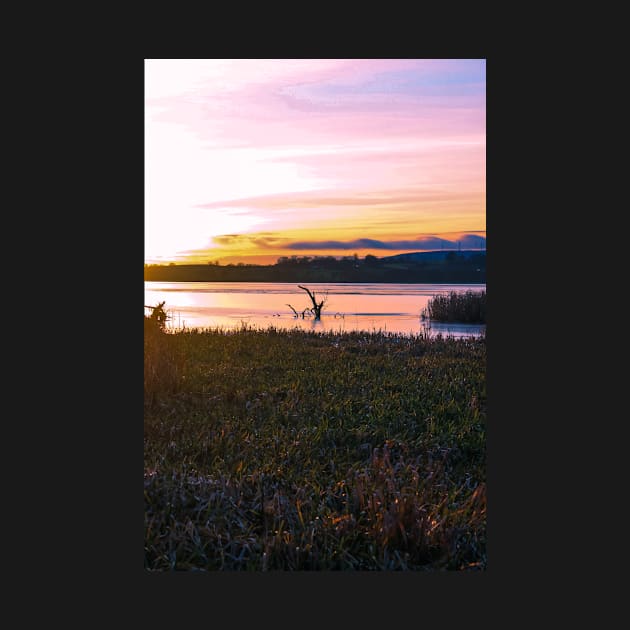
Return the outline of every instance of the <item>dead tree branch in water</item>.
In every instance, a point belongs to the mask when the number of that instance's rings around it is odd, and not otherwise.
[[[310,291],[309,289],[301,285],[298,285],[299,288],[307,292],[312,302],[313,307],[309,309],[314,315],[315,320],[320,320],[321,316],[321,311],[327,300],[327,298],[325,298],[318,303],[316,300],[315,293]]]
[[[296,318],[298,318],[301,316],[302,319],[305,319],[306,311],[311,312],[311,309],[307,307],[303,310],[301,314],[297,312],[295,308],[291,305],[287,303],[286,305],[289,306],[294,313]]]

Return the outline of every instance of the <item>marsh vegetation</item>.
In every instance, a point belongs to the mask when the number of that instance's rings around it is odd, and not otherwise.
[[[299,330],[188,330],[171,333],[145,322],[144,389],[144,475],[145,535],[144,562],[146,570],[478,570],[486,567],[485,382],[485,338],[460,339],[378,333],[318,333]]]
[[[427,306],[422,312],[422,318],[439,322],[448,322],[486,324],[486,291],[472,291],[458,292],[452,291],[445,295],[437,295],[431,298]]]

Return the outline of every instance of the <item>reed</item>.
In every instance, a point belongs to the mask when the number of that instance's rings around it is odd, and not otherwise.
[[[440,322],[477,323],[486,323],[486,292],[465,291],[467,292],[451,292],[446,295],[437,295],[431,298],[426,309],[423,310],[422,318]]]

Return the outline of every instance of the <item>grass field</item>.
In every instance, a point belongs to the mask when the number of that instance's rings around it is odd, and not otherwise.
[[[144,429],[145,569],[150,570],[481,570],[486,568],[485,385],[486,339],[455,339],[373,333],[316,334],[302,331],[258,330],[161,332],[145,321],[144,384]]]

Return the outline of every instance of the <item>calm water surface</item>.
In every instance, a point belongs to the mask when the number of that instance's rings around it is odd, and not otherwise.
[[[296,318],[288,303],[299,312],[312,305],[309,296],[294,283],[160,282],[145,281],[144,306],[154,306],[163,301],[170,316],[168,327],[172,329],[191,328],[210,328],[237,329],[244,325],[265,329],[271,326],[284,329],[299,328],[307,330],[344,332],[355,331],[380,331],[407,334],[417,334],[425,331],[425,324],[420,319],[420,313],[432,296],[453,291],[486,290],[485,284],[394,284],[344,283],[306,284],[319,301],[327,297],[321,320],[316,322],[312,317]],[[430,333],[459,337],[479,334],[486,330],[484,325],[431,323]]]

